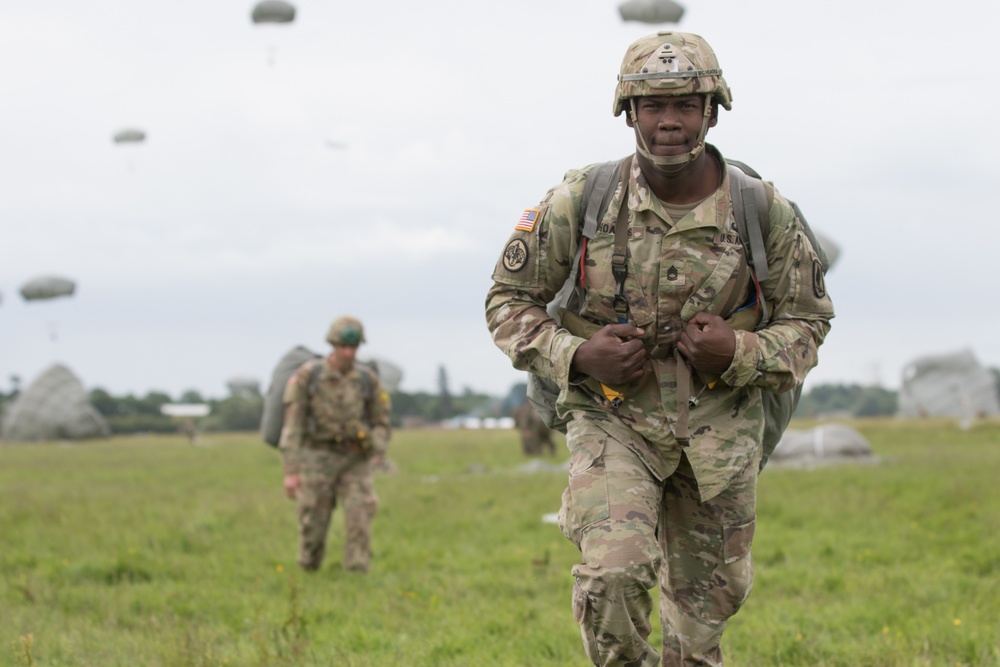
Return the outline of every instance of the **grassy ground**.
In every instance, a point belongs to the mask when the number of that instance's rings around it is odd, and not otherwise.
[[[327,563],[318,574],[305,576],[296,569],[293,506],[281,496],[277,456],[253,435],[208,435],[197,447],[175,437],[121,438],[106,442],[0,446],[0,665],[77,666],[327,665],[530,666],[586,664],[568,605],[575,549],[541,515],[557,510],[564,474],[517,472],[524,461],[515,432],[399,431],[391,454],[400,471],[376,480],[383,505],[375,524],[376,559],[368,577],[339,569],[344,526],[336,516]],[[985,424],[962,433],[950,423],[885,421],[856,423],[884,461],[880,465],[807,470],[769,469],[761,479],[755,591],[726,634],[727,665],[742,666],[1000,666],[1000,424]]]

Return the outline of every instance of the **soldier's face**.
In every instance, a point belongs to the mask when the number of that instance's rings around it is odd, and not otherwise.
[[[343,345],[333,345],[333,356],[335,365],[342,371],[348,370],[353,366],[357,350],[357,346]]]
[[[692,150],[697,146],[705,109],[705,98],[701,95],[686,95],[684,96],[658,96],[642,97],[635,100],[636,116],[635,124],[629,114],[625,117],[628,126],[637,129],[645,141],[649,151],[654,155],[663,156],[670,156],[683,154]],[[713,108],[708,127],[714,127],[717,121],[717,108]]]

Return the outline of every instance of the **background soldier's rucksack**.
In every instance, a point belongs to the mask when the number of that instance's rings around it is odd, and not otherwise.
[[[289,379],[303,363],[313,360],[307,393],[310,397],[315,394],[317,382],[322,365],[322,357],[303,346],[297,346],[280,358],[272,374],[271,381],[264,399],[261,421],[260,432],[265,443],[276,448],[280,440],[284,417],[284,392]],[[363,372],[361,376],[366,400],[371,400],[374,392],[374,387],[369,374]],[[379,368],[375,362],[356,361],[356,364],[370,368],[377,376]]]
[[[769,233],[770,224],[769,213],[773,192],[768,192],[758,173],[742,162],[727,160],[727,169],[730,179],[730,190],[736,224],[749,263],[758,283],[768,278],[767,260],[764,243]],[[629,175],[621,173],[624,159],[598,164],[588,175],[583,192],[583,214],[579,227],[581,237],[592,239],[610,204],[617,182]],[[762,396],[765,419],[761,471],[783,434],[800,400],[802,384],[782,394],[762,390]],[[555,406],[560,390],[553,381],[529,372],[527,386],[528,399],[549,428],[565,433],[569,419],[556,415]],[[578,313],[582,303],[577,285],[580,257],[584,244],[579,243],[570,274],[563,286],[547,307],[547,313],[559,322],[559,312],[564,309]],[[821,263],[823,272],[828,270],[830,262],[796,203],[789,201]],[[769,313],[762,294],[758,294],[763,315],[757,329],[768,325]]]

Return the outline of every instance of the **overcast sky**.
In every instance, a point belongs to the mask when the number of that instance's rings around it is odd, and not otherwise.
[[[249,376],[266,385],[276,359],[298,343],[322,352],[326,327],[337,314],[354,313],[366,323],[368,342],[360,354],[394,360],[406,371],[401,389],[436,391],[438,366],[446,367],[453,393],[468,388],[500,395],[522,377],[488,338],[482,308],[493,265],[521,211],[537,202],[571,168],[623,156],[634,149],[633,134],[611,111],[616,72],[628,43],[645,34],[670,27],[704,35],[715,49],[735,99],[708,137],[727,156],[747,161],[801,206],[813,226],[842,246],[841,258],[826,280],[838,315],[806,387],[825,381],[897,386],[904,365],[918,356],[971,349],[985,365],[1000,366],[993,284],[997,272],[998,109],[1000,69],[994,47],[1000,9],[981,0],[925,1],[686,0],[687,12],[678,27],[622,23],[615,0],[408,1],[354,2],[296,0],[298,15],[291,25],[254,26],[244,0],[41,0],[0,3],[0,222],[0,389],[16,374],[27,384],[54,362],[67,364],[86,385],[119,393],[195,389],[209,397],[224,397],[227,379]],[[24,281],[42,274],[64,275],[79,282],[75,297],[26,304],[17,293]],[[115,145],[111,135],[130,126],[148,132],[142,145]]]

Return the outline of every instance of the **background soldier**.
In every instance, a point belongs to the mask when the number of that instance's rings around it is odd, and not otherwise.
[[[299,563],[305,571],[317,571],[323,560],[331,515],[339,497],[345,510],[346,539],[343,566],[350,570],[368,572],[371,556],[371,523],[379,504],[372,480],[372,463],[384,457],[389,441],[389,400],[374,371],[355,362],[356,349],[365,340],[362,325],[355,317],[341,316],[332,323],[326,338],[334,349],[327,358],[305,362],[290,378],[285,390],[285,416],[279,447],[282,453],[286,496],[297,501],[299,524]]]
[[[511,414],[520,433],[522,441],[523,453],[529,456],[539,456],[546,452],[551,456],[555,456],[556,450],[552,430],[548,428],[542,419],[533,408],[530,403],[526,401],[512,410]]]
[[[705,143],[707,131],[717,123],[719,104],[729,110],[732,98],[712,48],[698,35],[664,31],[635,41],[626,52],[614,98],[614,115],[627,111],[626,124],[634,131],[636,148],[594,237],[584,247],[580,239],[584,184],[591,167],[573,171],[537,205],[522,215],[495,269],[485,311],[494,341],[518,367],[551,379],[560,386],[559,413],[572,416],[566,436],[571,455],[569,480],[560,512],[560,528],[582,551],[581,563],[574,567],[573,615],[580,625],[587,654],[595,665],[651,666],[660,663],[660,654],[648,642],[653,587],[660,583],[663,665],[722,665],[721,636],[728,620],[742,606],[751,589],[756,486],[764,421],[762,391],[784,392],[799,384],[814,365],[834,311],[825,290],[820,262],[787,200],[767,185],[769,233],[764,242],[770,275],[753,280],[735,220],[726,165],[719,150]],[[579,285],[584,291],[579,310],[563,313],[561,327],[545,309],[567,279],[573,266],[582,266]],[[764,321],[761,296],[771,310]],[[574,262],[579,245],[584,255]]]

